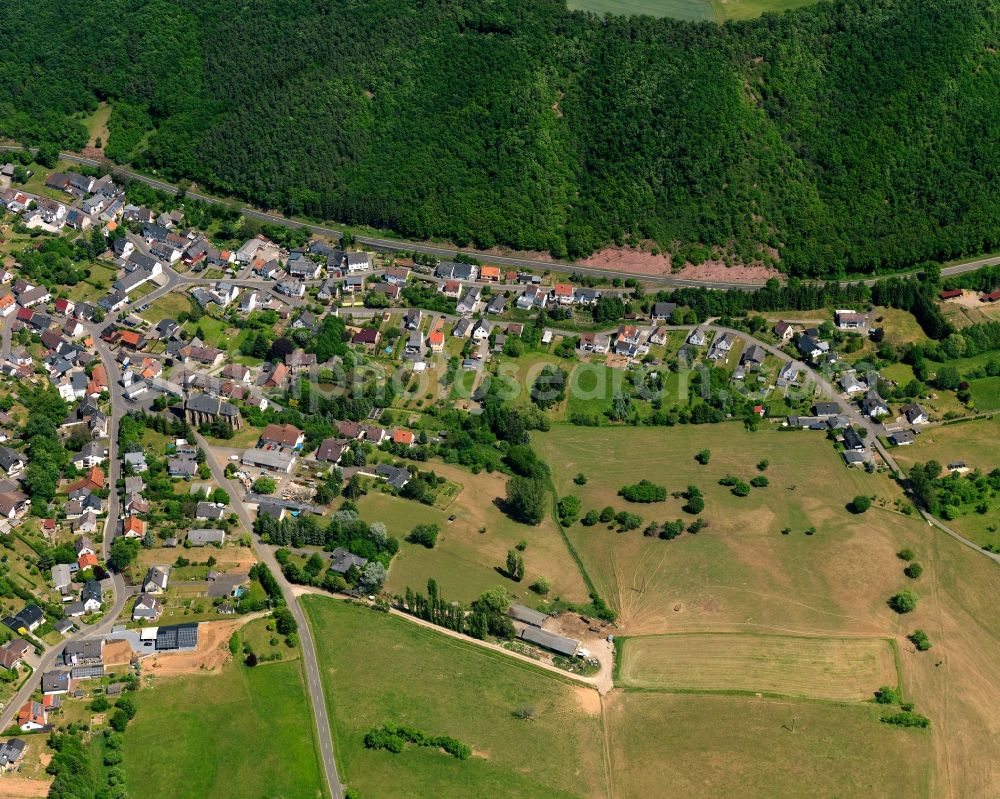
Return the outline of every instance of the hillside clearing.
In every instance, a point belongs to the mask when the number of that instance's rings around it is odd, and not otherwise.
[[[506,476],[499,473],[474,475],[461,468],[435,461],[425,467],[463,486],[456,498],[443,510],[373,491],[358,501],[359,510],[366,520],[385,522],[390,533],[401,540],[401,549],[391,566],[387,589],[400,594],[407,586],[423,591],[429,577],[436,579],[445,597],[457,601],[470,601],[484,591],[502,585],[532,605],[540,599],[528,591],[528,586],[539,576],[547,577],[552,586],[549,596],[571,602],[587,602],[586,587],[553,521],[547,517],[539,526],[529,526],[513,521],[495,503],[506,494]],[[515,584],[495,570],[503,565],[507,552],[522,541],[528,543],[523,553],[526,565],[525,579]],[[433,550],[403,541],[415,524],[437,523],[442,531]]]

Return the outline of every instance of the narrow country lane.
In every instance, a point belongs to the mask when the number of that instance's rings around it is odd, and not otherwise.
[[[284,598],[298,625],[300,644],[302,648],[307,692],[311,704],[317,732],[324,773],[332,799],[342,799],[343,791],[335,761],[332,735],[314,642],[308,621],[289,582],[285,578],[274,556],[272,548],[260,542],[253,533],[253,523],[242,497],[242,487],[234,484],[228,479],[206,440],[196,431],[194,436],[198,444],[205,452],[207,465],[218,484],[227,491],[241,524],[252,537],[255,551],[265,565],[269,568],[280,587]]]

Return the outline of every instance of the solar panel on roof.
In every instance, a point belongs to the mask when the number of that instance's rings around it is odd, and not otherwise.
[[[177,627],[177,646],[180,648],[193,648],[197,645],[198,637],[198,629],[196,624],[194,625],[185,625]]]
[[[156,639],[156,649],[161,651],[196,647],[198,639],[198,627],[197,623],[180,625],[158,627]]]
[[[171,650],[177,648],[177,636],[176,629],[171,627],[160,627],[157,633],[155,649],[160,650]]]

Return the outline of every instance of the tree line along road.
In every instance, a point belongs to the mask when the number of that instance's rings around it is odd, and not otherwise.
[[[472,249],[459,249],[431,244],[363,235],[354,236],[356,242],[379,250],[417,252],[443,258],[452,258],[459,254],[467,255],[497,265],[540,270],[560,269],[603,278],[635,278],[644,283],[674,287],[696,287],[725,290],[729,289],[754,290],[764,287],[764,282],[723,282],[680,278],[658,275],[644,275],[596,267],[584,266],[568,261],[497,255]],[[257,209],[245,204],[188,190],[186,196],[210,204],[236,205],[244,216],[258,221],[290,227],[305,226],[317,234],[336,239],[344,234],[340,230],[297,220]],[[60,158],[82,165],[106,168],[165,192],[179,194],[180,188],[176,185],[106,160],[95,159],[69,152],[60,152]],[[952,276],[978,270],[983,267],[1000,264],[1000,256],[990,256],[941,268],[941,276]],[[912,278],[916,274],[902,272],[873,277],[838,281],[842,285],[861,282],[868,286],[893,277]],[[17,145],[0,145],[0,151],[20,151],[26,148]],[[37,148],[27,148],[35,153]]]

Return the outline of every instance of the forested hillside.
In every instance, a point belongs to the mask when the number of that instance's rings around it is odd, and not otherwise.
[[[844,0],[723,27],[644,18],[607,18],[569,11],[556,0],[254,0],[101,0],[5,0],[0,6],[0,135],[79,147],[85,134],[67,115],[93,108],[98,98],[114,103],[108,154],[297,214],[395,229],[408,237],[444,236],[461,244],[503,244],[577,258],[611,242],[652,238],[679,256],[700,260],[714,245],[748,261],[773,248],[787,272],[823,276],[903,268],[914,263],[1000,248],[1000,20],[1000,0]]]

